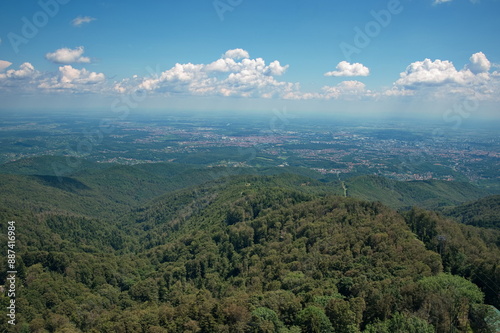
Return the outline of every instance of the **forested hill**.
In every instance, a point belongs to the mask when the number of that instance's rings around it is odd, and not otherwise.
[[[348,195],[354,197],[365,200],[374,201],[379,201],[395,209],[416,206],[432,209],[436,209],[440,207],[452,206],[460,204],[487,196],[489,192],[472,184],[463,182],[434,180],[420,181],[411,181],[407,182],[397,181],[378,176],[359,176],[347,180],[346,182]]]
[[[443,210],[443,214],[444,214],[453,218],[459,222],[470,225],[481,227],[500,229],[500,195],[493,195],[495,196],[490,196],[471,202],[466,203],[460,206],[447,208]]]
[[[42,200],[45,209],[49,203],[52,208],[66,209],[74,212],[109,216],[110,211],[128,211],[129,207],[141,205],[154,198],[172,191],[197,185],[217,179],[241,175],[275,175],[290,174],[311,178],[322,183],[324,193],[344,195],[343,185],[347,188],[347,196],[370,201],[379,201],[395,209],[417,206],[430,209],[457,205],[482,198],[492,194],[488,191],[468,183],[441,181],[415,181],[409,182],[397,181],[378,176],[361,176],[348,179],[343,184],[336,179],[305,168],[292,167],[246,168],[216,167],[211,168],[173,163],[163,163],[141,164],[131,166],[92,162],[81,159],[50,156],[44,156],[24,159],[0,165],[0,190],[12,197],[16,202],[9,201],[7,205],[16,205],[28,198],[23,193],[27,191],[47,199]],[[29,195],[29,204],[32,208],[37,205],[38,200]],[[302,183],[307,184],[313,180],[304,178]]]
[[[401,214],[381,203],[343,197],[340,185],[282,171],[260,170],[274,175],[235,175],[223,168],[216,175],[196,168],[154,165],[128,167],[116,165],[98,169],[82,169],[63,176],[9,173],[2,175],[1,190],[9,195],[2,196],[0,215],[3,227],[8,220],[16,220],[18,270],[17,321],[14,332],[467,332],[495,332],[495,313],[491,305],[499,307],[500,266],[500,231],[464,225],[417,207]],[[0,264],[0,280],[5,281],[6,262]],[[9,299],[0,294],[0,306],[5,308]],[[7,243],[4,231],[0,238],[2,246]],[[6,317],[1,317],[0,326],[6,327]],[[171,167],[171,175],[167,176],[166,167]]]
[[[216,179],[243,174],[280,174],[291,172],[298,175],[313,176],[321,175],[302,168],[264,168],[260,169],[246,168],[203,168],[172,163],[143,164],[131,166],[95,163],[84,160],[73,159],[70,168],[66,158],[45,156],[16,161],[0,166],[0,190],[8,195],[0,197],[4,205],[11,207],[44,210],[62,210],[95,217],[106,217],[111,218],[149,201],[158,196],[180,189],[201,184]],[[340,194],[341,189],[339,184],[333,183],[326,187],[327,191]]]

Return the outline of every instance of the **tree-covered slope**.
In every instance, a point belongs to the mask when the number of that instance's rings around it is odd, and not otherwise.
[[[500,195],[496,195],[492,196],[489,196],[478,200],[454,207],[447,208],[442,210],[443,214],[452,218],[461,223],[480,227],[500,229]]]
[[[482,302],[498,306],[500,232],[456,223],[436,213],[416,208],[400,214],[385,205],[397,208],[415,205],[428,208],[456,204],[483,196],[484,192],[469,184],[446,182],[397,182],[378,177],[359,177],[346,181],[348,198],[343,197],[342,183],[336,181],[328,182],[318,174],[301,168],[211,168],[165,163],[124,166],[81,162],[80,166],[63,175],[51,174],[45,163],[67,163],[59,158],[44,157],[8,164],[0,176],[0,217],[3,227],[8,220],[16,220],[16,249],[18,265],[18,323],[13,332],[397,332],[433,332],[466,331],[488,332],[488,321],[495,316]],[[471,207],[470,219],[487,215],[491,198],[459,207],[466,212]],[[5,261],[0,261],[0,280],[5,280],[7,270]],[[7,297],[0,294],[0,306],[6,307]],[[8,243],[3,231],[0,236],[2,248]],[[0,318],[3,328],[6,318]]]
[[[30,194],[23,193],[29,186],[23,177],[35,177],[37,184],[29,192],[36,193],[43,192],[50,197],[58,198],[52,202],[56,205],[63,205],[72,200],[64,200],[62,193],[56,194],[54,188],[63,191],[66,198],[70,192],[89,199],[96,198],[107,207],[119,211],[127,210],[130,206],[137,207],[156,197],[176,190],[198,185],[212,180],[243,175],[275,175],[292,174],[322,181],[324,192],[339,195],[344,194],[340,181],[329,179],[318,173],[305,168],[288,167],[284,168],[242,168],[220,167],[209,168],[200,166],[171,163],[158,163],[131,165],[123,165],[96,163],[78,159],[50,156],[42,156],[9,163],[0,166],[0,176],[6,180],[0,182],[0,186],[18,181],[25,183],[19,190],[4,187],[18,202],[16,195],[29,198]],[[379,201],[393,208],[416,206],[432,209],[460,204],[487,196],[489,192],[468,183],[439,181],[421,181],[403,182],[376,176],[359,176],[344,181],[348,196],[370,201]],[[89,213],[106,214],[106,211],[90,209]],[[304,179],[305,186],[311,181]],[[65,172],[55,172],[61,169]]]
[[[500,292],[500,268],[498,264],[500,260],[500,231],[464,225],[453,221],[435,212],[427,211],[418,208],[402,213],[408,225],[418,238],[425,243],[426,248],[440,254],[445,272],[455,274],[466,277],[482,288],[486,295],[487,302],[500,308],[500,300],[498,296]]]
[[[110,218],[130,210],[133,207],[138,207],[155,198],[173,191],[201,184],[212,180],[247,174],[267,175],[291,173],[321,178],[321,174],[300,168],[235,168],[217,167],[211,168],[171,163],[159,163],[132,165],[124,165],[96,163],[80,159],[51,156],[43,156],[24,159],[0,165],[0,192],[8,194],[0,199],[8,206],[30,209],[56,210],[89,215],[96,217],[103,216]],[[325,185],[325,191],[340,193],[340,186],[337,182]]]
[[[441,181],[437,180],[401,182],[378,176],[360,176],[346,180],[347,191],[348,195],[354,197],[364,200],[375,201],[379,201],[393,208],[401,208],[405,207],[418,206],[431,209],[459,204],[486,196],[490,194],[488,191],[479,188],[469,183]]]
[[[109,163],[96,163],[81,158],[66,156],[68,157],[58,156],[37,156],[33,157],[25,158],[10,162],[0,164],[0,174],[38,175],[55,176],[67,176],[83,170],[96,169],[100,170],[108,168],[115,164]]]
[[[197,186],[171,191],[138,204],[129,211],[115,211],[107,217],[69,212],[81,204],[68,205],[68,210],[57,210],[53,207],[55,199],[96,203],[109,197],[98,194],[98,176],[85,178],[77,174],[64,185],[50,186],[44,177],[5,175],[23,180],[19,187],[48,193],[56,198],[39,196],[38,206],[47,205],[52,208],[35,210],[27,206],[9,206],[2,203],[0,214],[3,222],[15,218],[18,231],[18,322],[14,332],[384,332],[447,332],[451,330],[466,332],[472,328],[485,327],[489,309],[483,305],[483,299],[494,305],[495,285],[498,281],[498,234],[482,233],[481,229],[460,225],[435,214],[417,210],[403,216],[382,204],[337,196],[337,190],[332,185],[298,175],[287,174],[270,176],[236,176],[214,179]],[[115,176],[107,181],[108,190],[127,197],[125,189],[134,187],[138,178],[126,177],[128,168],[117,167]],[[8,299],[0,294],[0,306],[5,307]],[[0,241],[6,245],[5,234],[1,234]],[[134,193],[122,202],[133,201]],[[1,272],[7,272],[2,261]]]

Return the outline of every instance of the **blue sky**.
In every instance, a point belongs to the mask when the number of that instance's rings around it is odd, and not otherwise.
[[[291,109],[333,112],[402,112],[429,114],[443,113],[443,109],[473,100],[477,114],[497,118],[500,87],[500,19],[500,0],[402,0],[376,1],[346,0],[334,1],[320,0],[302,1],[266,0],[116,1],[41,0],[37,1],[3,1],[0,9],[0,109],[66,108],[81,107],[105,109],[118,98],[136,95],[139,107],[158,109],[232,109],[237,110],[270,109],[284,106]]]

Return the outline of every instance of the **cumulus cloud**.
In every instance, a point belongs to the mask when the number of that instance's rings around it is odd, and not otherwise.
[[[71,24],[76,27],[80,27],[82,25],[86,23],[89,23],[96,20],[95,18],[87,16],[79,16],[72,20]]]
[[[234,59],[230,58],[221,58],[209,64],[205,67],[207,71],[220,72],[222,72],[237,71],[239,67],[239,63],[237,63]]]
[[[224,54],[224,58],[239,59],[250,58],[249,54],[247,51],[240,48],[238,48],[236,49],[229,50]]]
[[[167,94],[178,93],[198,95],[210,95],[270,98],[276,96],[282,96],[290,91],[298,89],[296,84],[278,81],[275,77],[282,75],[287,71],[288,65],[283,66],[277,60],[267,64],[263,58],[250,59],[248,52],[242,49],[228,50],[220,59],[207,64],[178,64],[156,76],[143,78],[136,78],[125,80],[115,85],[114,90],[121,93],[132,90],[142,90]]]
[[[367,89],[364,83],[357,81],[344,81],[335,86],[324,86],[320,92],[302,92],[300,84],[278,80],[278,77],[284,75],[289,67],[288,65],[283,65],[277,60],[267,63],[263,58],[250,58],[247,51],[240,49],[228,50],[221,58],[207,64],[177,64],[171,68],[157,75],[142,78],[136,77],[124,80],[115,84],[114,90],[119,93],[128,93],[132,91],[146,91],[152,94],[159,93],[167,95],[176,94],[235,97],[278,98],[291,100],[328,99],[360,99],[374,96],[373,92]],[[345,75],[353,76],[369,75],[369,69],[359,64],[340,63],[337,69]]]
[[[168,70],[163,72],[158,77],[144,78],[142,81],[136,88],[140,90],[154,91],[155,90],[165,90],[170,82],[170,87],[178,92],[179,92],[198,82],[202,81],[205,77],[201,71],[204,65],[197,65],[189,63],[187,64],[181,64],[177,63],[175,66]]]
[[[38,71],[29,63],[24,63],[16,69],[9,69],[12,63],[0,60],[0,86],[5,91],[39,90],[43,92],[66,91],[72,93],[82,92],[99,94],[112,92],[120,94],[139,92],[154,95],[170,96],[176,94],[191,96],[208,96],[274,98],[294,100],[360,100],[384,98],[413,97],[473,96],[481,99],[499,100],[500,92],[500,72],[491,70],[496,68],[482,52],[474,53],[462,69],[457,69],[451,61],[438,59],[434,60],[426,59],[412,63],[400,75],[393,84],[392,88],[376,91],[369,90],[364,83],[357,81],[345,81],[333,86],[325,86],[319,91],[303,92],[299,83],[288,82],[280,78],[288,69],[289,65],[283,65],[277,60],[268,62],[261,58],[247,58],[248,52],[242,49],[228,50],[220,58],[210,62],[198,64],[188,63],[178,63],[166,70],[150,76],[135,76],[118,81],[109,81],[104,74],[74,67],[65,63],[58,68],[57,72],[43,73]],[[332,76],[341,76],[368,75],[370,70],[361,64],[341,62]],[[66,53],[66,57],[53,56],[60,61],[78,60],[83,57],[83,48],[76,48],[76,54],[68,55],[68,52],[53,52],[60,55]]]
[[[60,82],[67,84],[92,84],[104,81],[105,77],[103,73],[90,72],[84,68],[80,70],[68,65],[59,68],[60,76]]]
[[[266,74],[276,76],[280,76],[285,73],[289,66],[288,65],[284,66],[281,66],[280,62],[276,60],[271,63],[266,71]]]
[[[400,74],[400,79],[396,81],[396,85],[410,88],[420,86],[433,86],[451,83],[465,84],[469,80],[473,78],[474,74],[467,70],[458,71],[455,67],[452,62],[445,60],[444,61],[440,60],[431,61],[430,59],[426,59],[423,61],[417,61],[408,66],[404,72]]]
[[[473,54],[470,58],[470,62],[471,63],[466,66],[471,72],[475,74],[488,72],[489,71],[491,67],[491,63],[490,62],[486,57],[484,53],[480,52],[477,53]]]
[[[490,62],[482,52],[478,52],[471,56],[468,63],[460,70],[455,67],[453,63],[447,60],[433,60],[427,59],[410,64],[405,71],[400,74],[400,78],[395,82],[393,88],[383,94],[387,96],[406,95],[411,95],[417,93],[427,93],[437,97],[442,97],[446,95],[472,95],[483,98],[497,98],[500,86],[497,78],[495,72],[491,73],[489,72],[492,66]]]
[[[7,61],[1,60],[0,61],[0,72],[1,72],[7,68],[11,65],[12,65],[12,63]]]
[[[324,74],[326,76],[333,76],[337,77],[342,76],[350,77],[355,76],[367,76],[371,73],[370,72],[369,68],[365,66],[360,63],[356,63],[350,64],[350,63],[346,61],[341,61],[336,67],[336,71],[331,71]]]
[[[77,92],[88,92],[101,93],[106,90],[110,90],[105,86],[106,80],[105,75],[101,73],[92,72],[85,69],[78,69],[74,68],[70,65],[60,66],[57,73],[43,73],[35,69],[33,65],[29,63],[24,63],[17,69],[12,69],[8,70],[4,73],[0,73],[0,86],[6,91],[12,92],[27,91],[41,91],[45,92],[64,91],[68,91],[72,93]]]
[[[52,53],[47,53],[45,57],[48,60],[54,63],[59,64],[83,63],[90,63],[90,58],[82,56],[84,52],[84,48],[81,46],[74,49],[64,48],[59,49]]]
[[[85,69],[78,69],[74,68],[70,65],[60,66],[59,69],[58,75],[50,77],[42,81],[38,86],[39,88],[51,90],[75,90],[81,92],[97,91],[94,85],[105,82],[105,75],[102,73],[91,72]]]
[[[12,92],[25,91],[30,91],[36,88],[36,84],[41,77],[41,73],[35,69],[31,63],[26,62],[20,65],[18,69],[10,69],[3,73],[0,73],[0,84],[1,90]]]
[[[20,80],[29,79],[34,77],[38,75],[38,73],[35,69],[31,63],[26,62],[21,65],[18,70],[16,70],[12,69],[3,74],[0,74],[0,80],[4,81],[11,80]]]

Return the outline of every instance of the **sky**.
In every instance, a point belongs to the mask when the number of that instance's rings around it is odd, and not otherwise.
[[[500,0],[390,0],[386,1],[332,0],[189,0],[185,1],[153,0],[146,1],[116,0],[26,0],[22,1],[3,1],[0,5],[0,110],[105,109],[208,110],[250,111],[283,108],[300,111],[357,114],[405,114],[416,116],[500,118],[500,37]]]

